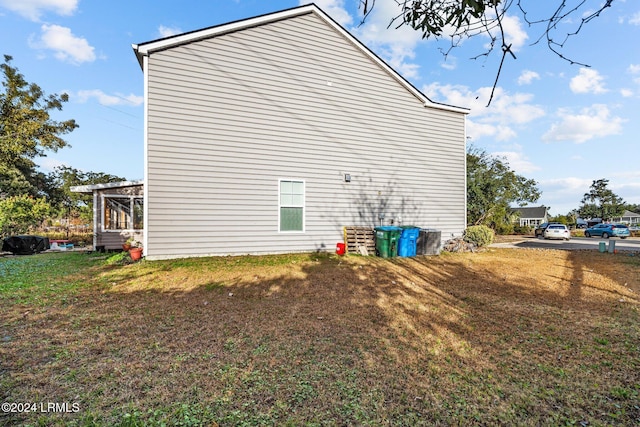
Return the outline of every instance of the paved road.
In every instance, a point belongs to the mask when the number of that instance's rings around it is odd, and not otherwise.
[[[606,239],[598,238],[573,237],[570,241],[556,240],[546,240],[529,236],[524,236],[521,240],[505,243],[497,243],[490,246],[494,247],[539,248],[553,249],[574,250],[588,249],[599,250],[599,242],[605,242],[607,251],[611,242],[615,242],[615,249],[618,251],[627,251],[640,252],[640,238],[629,238],[625,239],[615,238]]]

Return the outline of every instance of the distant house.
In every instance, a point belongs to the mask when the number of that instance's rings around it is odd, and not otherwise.
[[[601,218],[593,217],[595,218],[591,218],[584,220],[586,223],[586,227],[591,227],[597,224],[599,224],[603,222],[603,219]]]
[[[142,242],[144,238],[144,218],[143,181],[125,181],[112,183],[89,185],[70,187],[72,192],[92,194],[94,210],[93,225],[93,245],[96,250],[105,249],[109,250],[118,249],[130,238]]]
[[[144,246],[147,259],[234,254],[258,254],[333,250],[343,239],[343,226],[412,225],[440,230],[443,239],[462,235],[466,225],[466,159],[465,109],[433,102],[316,6],[309,5],[135,45],[133,49],[144,74],[145,115]]]
[[[548,208],[544,206],[538,207],[522,207],[512,208],[512,212],[519,214],[518,220],[519,226],[529,226],[534,227],[545,222],[548,222]]]
[[[640,224],[640,214],[626,210],[625,210],[621,217],[615,218],[614,217],[613,222],[623,223],[626,224],[635,225]]]

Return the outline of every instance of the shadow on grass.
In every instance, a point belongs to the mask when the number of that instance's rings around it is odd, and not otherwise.
[[[638,420],[638,295],[626,288],[618,270],[601,269],[598,256],[550,251],[495,251],[490,253],[389,260],[316,254],[273,257],[241,257],[152,262],[105,270],[92,280],[101,287],[82,292],[72,306],[50,306],[24,314],[22,307],[0,315],[6,339],[0,347],[3,358],[0,392],[5,401],[80,401],[79,414],[4,414],[9,421],[57,422],[98,420],[103,425],[139,420],[140,424],[173,423],[187,415],[195,421],[224,425],[251,424],[384,424],[495,424],[632,423]],[[538,269],[532,272],[528,267],[536,256]],[[633,264],[623,274],[633,274]],[[640,284],[637,274],[630,282]]]

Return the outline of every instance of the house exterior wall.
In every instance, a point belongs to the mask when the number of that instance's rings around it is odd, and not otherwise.
[[[144,230],[122,230],[120,231],[104,229],[104,196],[143,196],[143,185],[137,185],[135,186],[94,190],[94,248],[103,247],[108,250],[121,249],[122,245],[130,238],[142,242],[144,238]]]
[[[519,226],[537,226],[543,223],[548,222],[548,214],[547,209],[544,205],[540,207],[529,207],[511,208],[511,212],[518,215],[517,220],[513,220],[518,222]]]
[[[545,218],[519,218],[519,225],[522,226],[537,226],[545,222],[547,222]]]
[[[615,218],[612,220],[615,222],[619,222],[621,223],[633,225],[640,224],[640,214],[635,213],[630,211],[625,211],[621,217]]]
[[[337,31],[313,13],[155,52],[145,58],[145,88],[147,101],[145,163],[145,255],[150,259],[212,255],[277,253],[334,249],[343,237],[343,225],[374,226],[393,222],[441,230],[443,239],[461,235],[466,225],[465,172],[465,116],[459,112],[424,107],[423,103]],[[279,183],[279,179],[304,181],[305,232],[279,232]],[[350,174],[351,182],[345,182],[344,174]]]

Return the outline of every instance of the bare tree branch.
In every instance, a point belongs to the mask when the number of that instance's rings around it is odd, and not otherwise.
[[[557,56],[573,65],[590,66],[566,56],[561,51],[572,37],[577,36],[586,24],[600,16],[602,12],[613,4],[614,0],[605,0],[596,10],[581,18],[575,30],[555,40],[554,35],[559,29],[559,24],[564,23],[587,7],[587,0],[582,0],[572,5],[566,0],[556,0],[557,7],[547,16],[533,20],[524,4],[525,0],[395,0],[400,10],[398,14],[392,18],[388,26],[398,28],[407,25],[422,33],[422,38],[439,40],[446,38],[450,39],[450,46],[446,49],[439,49],[446,59],[453,49],[460,46],[463,41],[482,34],[490,36],[491,42],[486,51],[470,59],[488,58],[499,41],[502,48],[502,56],[489,101],[488,107],[493,97],[507,53],[516,59],[512,49],[512,44],[506,37],[502,23],[509,12],[516,6],[518,13],[529,27],[544,25],[544,29],[536,40],[530,45],[535,45],[546,39],[548,48]],[[362,25],[373,11],[377,0],[358,0],[363,12]]]

